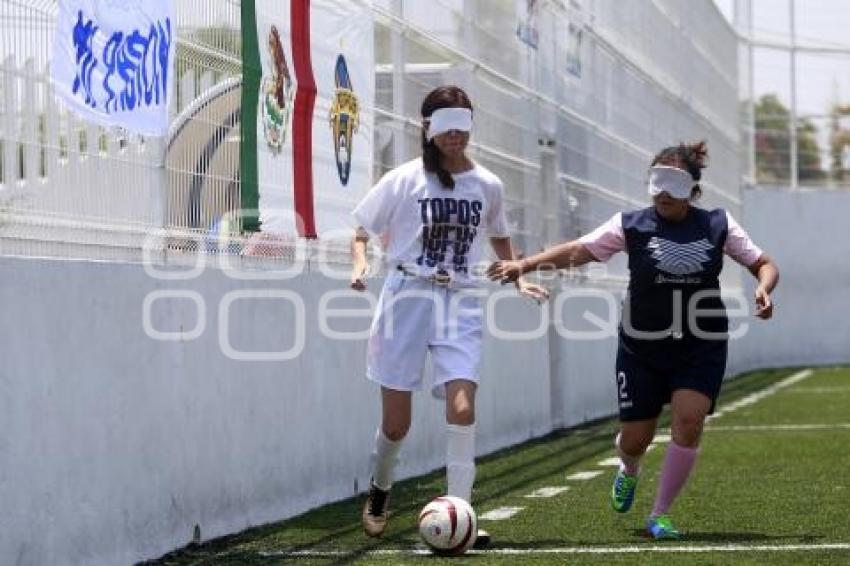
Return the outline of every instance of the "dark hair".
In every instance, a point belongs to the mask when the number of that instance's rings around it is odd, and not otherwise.
[[[704,139],[687,145],[683,142],[676,146],[672,146],[665,148],[658,153],[653,159],[650,166],[663,165],[679,167],[689,172],[696,183],[692,189],[691,194],[691,199],[698,199],[702,194],[702,190],[697,182],[701,179],[701,170],[706,167],[706,161],[708,156],[707,145]]]
[[[461,88],[451,85],[445,85],[432,90],[423,100],[421,108],[421,115],[423,119],[430,118],[434,111],[443,108],[466,108],[472,111],[473,107],[468,96]],[[422,135],[423,163],[425,170],[436,174],[441,184],[446,188],[453,189],[455,184],[451,174],[443,168],[440,151],[432,140],[428,140],[423,126]]]

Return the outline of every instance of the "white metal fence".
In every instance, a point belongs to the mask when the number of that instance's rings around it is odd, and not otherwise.
[[[734,21],[740,38],[741,99],[742,113],[742,167],[746,184],[768,187],[823,187],[841,189],[850,188],[850,101],[847,78],[850,74],[850,44],[847,40],[846,28],[850,17],[844,0],[720,0]]]
[[[736,35],[711,1],[649,0],[638,2],[607,0],[552,0],[536,2],[509,0],[377,0],[372,4],[375,20],[376,85],[375,176],[419,153],[418,107],[423,95],[438,84],[454,82],[469,90],[477,111],[473,156],[502,177],[507,191],[509,218],[521,247],[531,252],[550,242],[585,232],[617,210],[645,205],[645,169],[656,150],[683,140],[707,139],[712,160],[706,179],[705,206],[724,206],[738,213],[740,159]],[[218,230],[216,219],[239,204],[239,131],[237,123],[222,123],[221,115],[204,104],[212,93],[238,89],[241,71],[240,6],[238,1],[178,0],[178,56],[173,129],[196,128],[202,136],[227,136],[222,149],[207,164],[168,145],[168,140],[140,139],[80,123],[53,100],[47,74],[56,0],[0,0],[2,137],[0,156],[0,253],[11,253],[135,258],[145,237],[165,227],[186,230],[193,238],[172,240],[171,249],[198,249],[191,242]]]
[[[188,206],[175,213],[186,195],[176,195],[172,188],[191,187],[191,170],[174,155],[168,155],[166,138],[145,138],[84,123],[54,98],[49,76],[49,58],[58,5],[52,0],[3,0],[0,4],[2,70],[0,74],[0,98],[3,110],[0,163],[0,249],[3,253],[127,259],[137,257],[146,238],[160,228],[187,226],[194,213]],[[238,4],[223,2],[217,8],[208,2],[181,0],[178,4],[180,27],[173,115],[194,103],[205,90],[240,74]],[[208,208],[233,207],[228,191],[233,179],[220,179],[206,178]],[[204,115],[192,117],[196,127],[203,127]]]

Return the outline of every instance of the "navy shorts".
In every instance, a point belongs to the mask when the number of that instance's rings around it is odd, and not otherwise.
[[[645,343],[620,336],[616,362],[616,386],[620,421],[630,421],[652,419],[660,414],[664,405],[670,402],[672,392],[679,389],[691,389],[705,394],[711,401],[710,413],[714,411],[716,400],[719,394],[726,367],[727,355],[727,341],[687,340],[683,341],[667,340]]]

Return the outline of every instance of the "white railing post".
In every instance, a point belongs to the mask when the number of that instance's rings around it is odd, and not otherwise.
[[[39,178],[38,167],[38,157],[41,149],[37,140],[36,131],[39,113],[36,102],[36,84],[35,63],[33,59],[28,59],[24,66],[24,73],[23,108],[21,125],[24,169],[22,177],[26,186],[33,188],[36,187],[35,181]]]
[[[3,175],[2,184],[8,189],[14,186],[17,180],[18,172],[18,160],[17,149],[18,143],[17,120],[18,113],[17,98],[17,82],[14,56],[9,56],[4,60],[2,76],[4,83],[3,87],[5,115],[3,130],[3,150],[2,154],[3,166]]]
[[[211,88],[215,85],[215,80],[213,74],[210,70],[206,69],[201,75],[200,79],[200,83],[199,94],[205,92]]]
[[[186,69],[180,80],[181,105],[180,110],[181,111],[188,107],[196,97],[194,75],[194,69]]]
[[[147,139],[148,162],[151,167],[151,180],[159,190],[151,191],[150,196],[157,199],[159,201],[148,208],[153,216],[144,218],[144,221],[155,227],[162,227],[165,225],[164,214],[164,204],[167,198],[168,192],[168,177],[165,165],[165,158],[166,146],[164,137],[158,137]]]
[[[45,66],[45,73],[46,78],[45,85],[44,109],[45,115],[45,133],[44,137],[45,153],[45,177],[48,184],[55,185],[58,176],[60,147],[59,124],[58,108],[54,95],[54,90],[51,82],[49,78],[49,66]]]

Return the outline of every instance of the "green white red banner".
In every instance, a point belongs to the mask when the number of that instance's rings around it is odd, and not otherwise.
[[[368,4],[350,0],[242,0],[243,72],[241,173],[243,210],[257,210],[259,215],[243,219],[245,229],[311,238],[349,226],[348,215],[353,206],[371,185],[374,87],[373,22]]]

